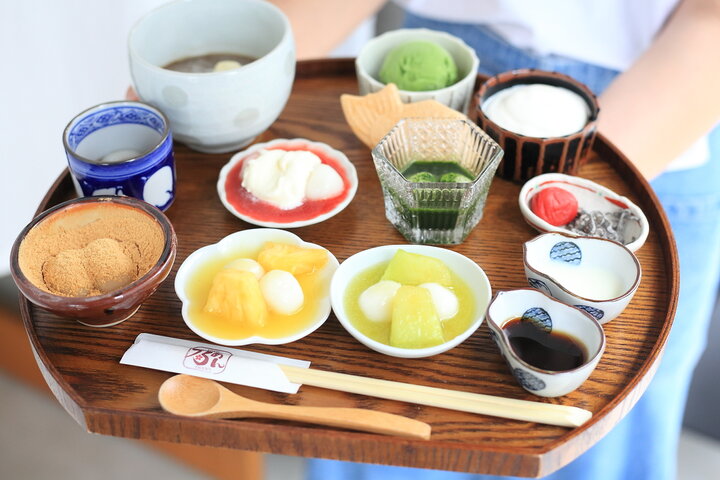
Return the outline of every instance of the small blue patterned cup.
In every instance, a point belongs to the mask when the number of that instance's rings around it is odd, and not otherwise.
[[[63,141],[71,174],[79,196],[115,195],[136,197],[164,211],[170,206],[175,197],[175,169],[172,148],[172,137],[167,119],[158,109],[141,102],[119,101],[94,106],[76,116],[66,127],[63,136]]]
[[[523,257],[526,277],[530,285],[569,305],[582,310],[591,315],[602,325],[619,316],[629,304],[639,287],[642,276],[642,269],[639,260],[628,248],[621,244],[604,238],[577,236],[557,232],[541,234],[523,244]]]
[[[586,312],[563,303],[536,289],[525,288],[498,292],[491,301],[486,313],[487,322],[491,336],[505,359],[512,374],[520,385],[530,393],[545,397],[556,397],[565,395],[580,387],[595,369],[604,353],[606,342],[604,330],[596,319]],[[531,323],[547,334],[558,333],[570,339],[580,347],[583,353],[582,363],[577,367],[567,370],[552,370],[530,363],[532,358],[537,359],[537,354],[547,350],[541,343],[541,337],[515,338],[523,343],[515,343],[507,333],[506,326],[513,320]],[[526,355],[521,355],[515,347],[524,345]]]

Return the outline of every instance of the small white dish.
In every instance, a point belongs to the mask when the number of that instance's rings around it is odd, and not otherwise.
[[[479,60],[474,50],[459,38],[444,32],[429,29],[420,28],[416,29],[398,29],[387,32],[372,39],[366,43],[359,53],[355,63],[360,95],[376,92],[385,87],[384,83],[379,80],[379,72],[386,56],[394,48],[409,42],[418,41],[427,41],[435,43],[446,49],[453,58],[458,68],[458,79],[456,83],[447,87],[435,90],[417,91],[399,90],[400,96],[404,103],[410,103],[432,99],[463,113],[467,114],[471,101],[479,64]]]
[[[542,190],[551,187],[559,187],[573,194],[577,200],[579,209],[588,212],[592,211],[609,212],[619,215],[625,211],[633,214],[638,219],[625,222],[622,228],[622,243],[633,252],[637,251],[646,241],[649,231],[649,223],[643,211],[626,197],[617,194],[608,188],[586,179],[574,176],[557,173],[547,173],[532,178],[525,183],[520,192],[518,201],[521,212],[527,223],[541,233],[552,232],[568,233],[574,235],[582,235],[587,233],[574,232],[565,226],[555,226],[540,218],[531,210],[530,205],[532,197]]]
[[[351,256],[340,265],[331,282],[330,294],[333,311],[344,328],[358,341],[373,350],[391,356],[403,358],[417,358],[428,357],[448,351],[461,343],[473,334],[482,323],[486,309],[492,295],[490,283],[485,273],[475,262],[460,254],[443,248],[419,245],[386,245],[365,250]],[[345,293],[351,281],[359,274],[375,265],[390,261],[398,249],[439,259],[469,287],[475,300],[475,310],[474,319],[467,329],[455,337],[439,345],[418,349],[409,349],[390,346],[370,338],[360,331],[351,323],[345,308]]]
[[[559,233],[548,233],[537,236],[523,245],[523,258],[527,280],[530,286],[546,292],[562,302],[583,310],[595,318],[599,323],[604,324],[619,316],[629,303],[640,285],[642,274],[640,263],[635,255],[626,247],[613,241],[595,237],[581,237]]]
[[[316,142],[301,138],[294,139],[275,139],[271,141],[253,145],[247,149],[233,155],[229,162],[221,169],[217,184],[217,191],[223,205],[235,216],[249,223],[259,226],[278,228],[296,228],[315,224],[328,219],[342,211],[352,200],[356,193],[358,185],[358,179],[355,167],[343,153],[321,142]],[[323,162],[328,161],[332,162],[331,166],[343,177],[344,187],[342,198],[331,209],[313,217],[289,221],[283,221],[263,220],[246,211],[241,211],[243,205],[237,206],[230,201],[226,185],[230,173],[246,158],[264,149],[277,149],[284,146],[292,150],[306,149],[319,155]],[[248,191],[247,196],[254,198]],[[254,202],[260,202],[256,198]]]
[[[498,292],[488,307],[487,318],[492,338],[496,343],[518,383],[527,391],[536,395],[546,397],[555,397],[567,394],[578,388],[590,375],[597,365],[604,351],[606,343],[604,331],[598,322],[587,313],[562,303],[535,289],[517,289],[517,290]],[[503,327],[509,322],[518,318],[535,322],[540,322],[543,329],[548,332],[561,332],[575,340],[584,350],[585,357],[583,364],[574,369],[560,371],[546,370],[532,365],[523,360],[512,347]]]
[[[327,319],[331,311],[330,296],[330,282],[339,264],[337,260],[332,253],[320,246],[311,243],[305,242],[299,237],[287,231],[272,229],[251,229],[234,233],[224,238],[217,243],[205,246],[191,253],[180,266],[175,278],[175,291],[182,303],[182,317],[188,327],[199,336],[214,343],[230,346],[237,346],[253,344],[261,344],[274,345],[290,343],[308,335],[321,326]],[[319,299],[320,305],[315,319],[310,325],[290,335],[279,338],[268,338],[258,335],[242,338],[231,339],[216,337],[205,332],[194,323],[190,314],[190,300],[188,292],[188,288],[197,270],[207,263],[222,257],[233,252],[258,250],[267,242],[274,242],[298,245],[309,248],[321,248],[328,252],[328,262],[320,273],[324,289],[327,293]]]

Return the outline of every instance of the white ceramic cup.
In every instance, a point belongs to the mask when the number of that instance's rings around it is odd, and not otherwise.
[[[518,289],[498,292],[491,301],[486,314],[492,337],[506,361],[513,375],[521,386],[529,392],[539,396],[548,397],[563,396],[575,390],[587,379],[597,366],[605,350],[606,340],[603,328],[591,315],[556,300],[541,291],[532,289]],[[517,354],[503,328],[508,322],[519,317],[524,321],[540,321],[544,330],[548,332],[561,332],[577,341],[581,345],[586,357],[581,365],[573,369],[559,371],[547,370],[528,363]]]
[[[275,121],[287,102],[295,74],[295,46],[289,20],[277,7],[263,0],[179,0],[162,6],[148,13],[133,26],[128,39],[130,67],[135,89],[142,100],[159,108],[169,119],[174,138],[199,151],[213,153],[236,151],[247,145]],[[168,70],[162,67],[180,59],[214,53],[230,53],[255,57],[255,61],[233,70],[204,73],[187,73]]]
[[[526,278],[531,286],[545,292],[564,303],[580,309],[591,315],[601,324],[605,324],[620,315],[628,305],[639,287],[642,276],[642,269],[639,260],[628,248],[616,242],[602,238],[577,236],[560,233],[544,233],[523,244],[523,255]]]
[[[474,50],[459,38],[444,32],[421,28],[419,29],[400,29],[387,32],[374,38],[367,42],[358,55],[355,63],[358,81],[359,93],[363,95],[381,90],[386,85],[379,80],[379,75],[384,59],[392,49],[409,42],[418,41],[427,41],[435,43],[446,49],[453,58],[458,68],[458,81],[454,84],[441,89],[425,91],[415,91],[399,90],[400,96],[404,103],[410,103],[432,99],[461,112],[467,113],[471,100],[477,75],[479,60]]]

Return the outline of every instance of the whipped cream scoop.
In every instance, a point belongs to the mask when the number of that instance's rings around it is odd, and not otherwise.
[[[296,208],[303,204],[306,199],[317,200],[331,197],[339,194],[343,189],[342,177],[331,167],[322,163],[319,157],[310,151],[298,150],[287,151],[278,149],[262,150],[259,155],[248,159],[243,167],[242,178],[242,186],[256,197],[277,207],[284,210]]]

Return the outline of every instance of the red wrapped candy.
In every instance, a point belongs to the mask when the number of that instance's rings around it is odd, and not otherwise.
[[[577,215],[578,211],[578,202],[574,195],[568,191],[558,187],[549,187],[540,191],[530,199],[530,207],[533,213],[550,224],[556,226],[562,226],[567,224],[573,220]]]

